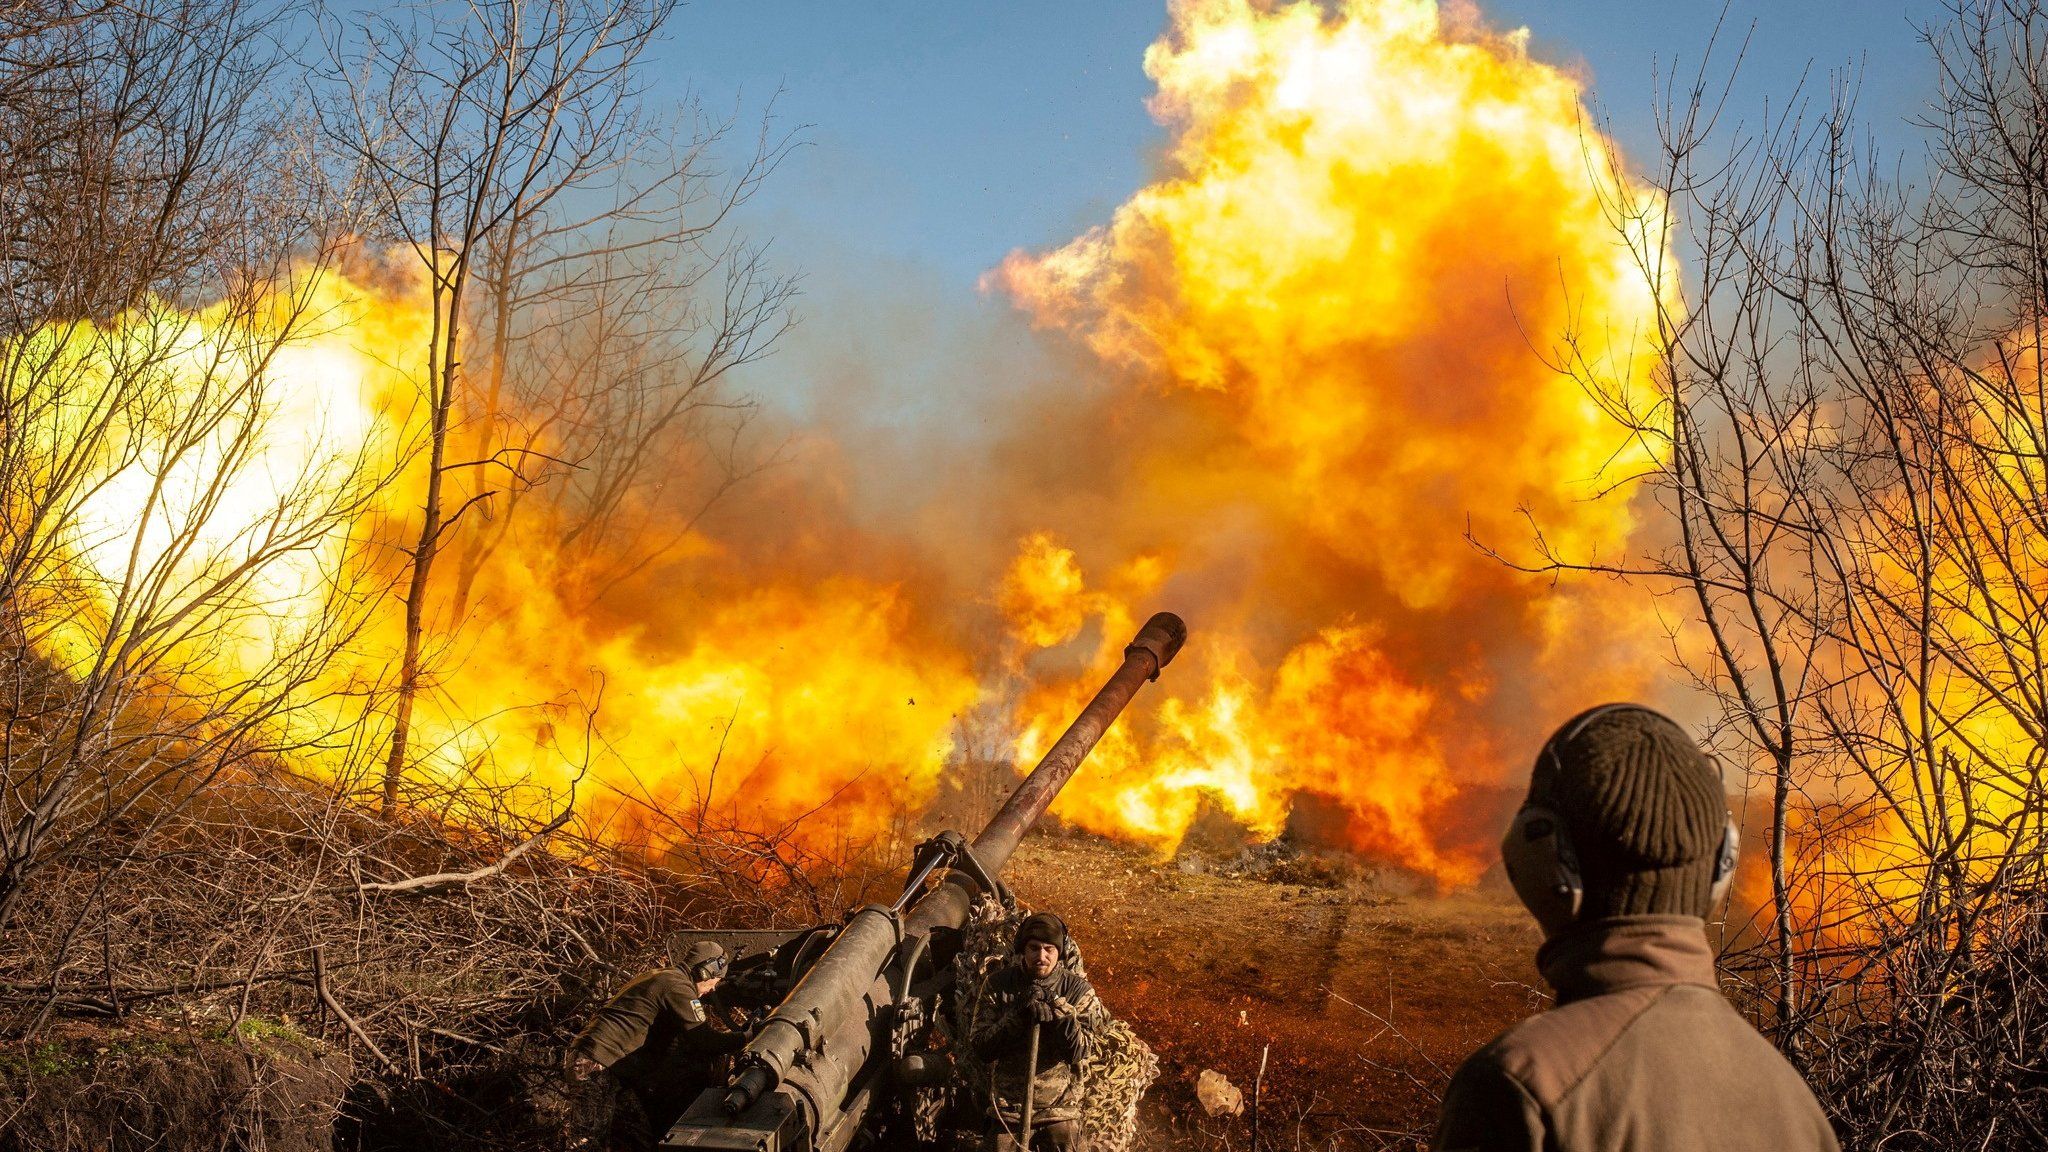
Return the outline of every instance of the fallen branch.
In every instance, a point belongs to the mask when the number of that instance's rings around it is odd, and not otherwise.
[[[332,993],[327,983],[324,959],[324,945],[316,945],[313,950],[315,989],[320,1002],[339,1019],[355,1038],[359,1040],[376,1056],[389,1072],[399,1073],[404,1070],[370,1038],[368,1034]]]
[[[450,888],[459,887],[498,875],[545,837],[563,828],[573,816],[573,804],[564,809],[533,835],[511,849],[495,863],[469,872],[459,873],[437,873],[398,881],[358,883],[355,890],[365,893],[400,893],[429,894]]]
[[[509,850],[494,863],[468,872],[442,872],[392,881],[357,881],[353,887],[328,889],[321,895],[338,896],[366,894],[429,895],[450,889],[462,887],[500,874],[543,839],[566,826],[574,811],[572,803],[531,836]],[[270,897],[267,903],[286,903],[303,899],[302,895]]]
[[[425,1026],[426,1032],[459,1042],[503,1054],[506,1050],[502,1047],[487,1041],[435,1026]]]

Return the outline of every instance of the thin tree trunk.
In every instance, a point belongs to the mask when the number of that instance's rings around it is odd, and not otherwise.
[[[488,461],[494,449],[512,345],[512,294],[515,286],[514,267],[522,241],[519,232],[523,221],[515,220],[500,256],[493,260],[484,280],[492,314],[491,355],[488,386],[480,418],[474,455],[480,485],[490,482]],[[459,623],[466,612],[476,581],[495,543],[479,534],[459,551],[452,614]],[[509,531],[509,523],[497,527],[500,534]],[[491,520],[489,505],[480,510]]]
[[[1794,981],[1794,940],[1785,855],[1792,761],[1789,745],[1775,750],[1775,773],[1769,854],[1775,926],[1778,949],[1778,983],[1777,1010],[1784,1043],[1795,1052],[1800,1044],[1797,1023],[1799,1003]]]
[[[425,603],[442,528],[442,493],[449,418],[457,377],[457,351],[463,275],[458,267],[447,290],[445,326],[437,307],[434,336],[440,352],[433,374],[434,395],[431,416],[429,464],[421,531],[413,555],[405,602],[404,643],[390,749],[385,767],[382,812],[387,819],[395,815],[407,760],[414,709],[420,682],[420,655]]]

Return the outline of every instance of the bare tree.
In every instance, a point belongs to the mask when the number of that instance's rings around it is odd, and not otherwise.
[[[1770,803],[1765,850],[1769,866],[1776,1012],[1795,1046],[1800,1003],[1789,829],[1816,696],[1830,680],[1823,648],[1840,606],[1814,550],[1830,528],[1810,502],[1827,469],[1815,449],[1832,411],[1824,387],[1797,363],[1798,324],[1782,307],[1773,273],[1795,205],[1785,193],[1784,156],[1802,154],[1840,124],[1808,125],[1799,102],[1720,152],[1729,87],[1712,85],[1713,45],[1685,91],[1668,88],[1658,114],[1663,163],[1646,189],[1611,149],[1600,150],[1609,219],[1657,303],[1655,332],[1616,334],[1590,325],[1559,333],[1553,361],[1596,401],[1629,443],[1619,458],[1647,462],[1643,470],[1612,478],[1616,487],[1644,486],[1662,517],[1653,526],[1659,545],[1628,558],[1562,556],[1538,532],[1535,571],[1596,573],[1643,583],[1662,596],[1678,597],[1674,663],[1717,711],[1710,740],[1765,783]],[[1646,351],[1657,358],[1652,392],[1633,391],[1614,366]],[[1616,355],[1617,340],[1640,341]]]
[[[38,872],[82,853],[96,853],[108,875],[129,857],[102,849],[113,830],[164,817],[234,766],[327,737],[307,694],[361,621],[348,602],[342,540],[379,480],[367,445],[322,445],[297,455],[273,452],[287,388],[274,357],[316,322],[310,293],[329,248],[320,189],[304,185],[287,112],[267,99],[278,57],[262,46],[265,23],[230,1],[173,0],[136,6],[56,9],[38,26],[8,25],[0,83],[0,125],[34,157],[0,175],[8,340],[0,349],[0,691],[5,693],[0,752],[0,922],[5,922]],[[318,611],[284,617],[276,610],[281,572],[331,595]]]
[[[448,532],[491,490],[486,486],[452,509],[446,505],[451,476],[461,470],[518,469],[517,453],[472,460],[451,460],[452,426],[465,385],[472,282],[492,243],[515,244],[507,229],[536,227],[549,207],[574,193],[615,181],[638,134],[642,75],[636,67],[674,6],[671,0],[488,0],[482,3],[429,5],[396,17],[368,15],[352,27],[329,29],[329,54],[345,97],[326,114],[329,137],[367,170],[385,228],[420,257],[428,273],[433,321],[423,391],[426,413],[425,477],[421,519],[404,592],[404,628],[382,792],[386,813],[396,810],[407,765],[414,709],[422,688],[422,647],[434,566]]]
[[[716,161],[736,119],[709,120],[693,105],[680,125],[649,128],[632,151],[642,160],[594,211],[579,217],[537,209],[517,217],[490,241],[480,280],[479,350],[485,383],[468,419],[471,459],[505,458],[511,463],[477,509],[479,525],[460,542],[452,618],[460,620],[478,578],[498,549],[514,539],[528,497],[547,487],[550,518],[524,545],[550,557],[578,584],[563,597],[572,608],[586,607],[616,583],[668,553],[724,493],[766,464],[741,446],[753,402],[722,387],[731,371],[766,354],[787,328],[794,280],[767,270],[764,248],[745,244],[730,233],[729,219],[778,165],[795,138],[763,127],[737,168],[721,172]],[[650,487],[662,490],[667,500],[646,500]]]
[[[0,189],[0,276],[5,278],[0,335],[17,336],[54,319],[106,318],[138,302],[145,292],[184,291],[198,298],[219,289],[234,263],[231,223],[253,207],[239,159],[276,156],[280,141],[251,131],[277,57],[254,47],[274,18],[253,17],[241,3],[150,0],[122,5],[84,1],[5,6],[0,12],[0,153],[8,158]],[[287,233],[306,225],[304,212],[284,203],[278,222]]]

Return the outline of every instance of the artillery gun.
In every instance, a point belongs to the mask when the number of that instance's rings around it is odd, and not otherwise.
[[[1151,617],[1124,652],[1125,660],[971,843],[958,832],[946,831],[917,847],[902,894],[891,905],[871,904],[851,912],[843,922],[780,935],[735,966],[731,980],[781,994],[740,1056],[727,1086],[702,1092],[661,1140],[662,1148],[743,1149],[752,1152],[841,1152],[886,1111],[892,1111],[936,1073],[914,1048],[938,1017],[937,1006],[952,993],[953,960],[977,898],[1009,899],[998,877],[1008,858],[1144,682],[1155,679],[1185,642],[1186,627],[1176,615],[1161,613]],[[701,933],[745,948],[744,933]],[[911,1143],[900,1135],[890,1146]]]

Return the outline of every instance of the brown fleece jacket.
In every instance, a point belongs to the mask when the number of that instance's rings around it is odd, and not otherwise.
[[[1638,915],[1594,921],[1552,939],[1538,954],[1539,969],[1558,994],[1557,1006],[1512,1028],[1468,1059],[1455,1073],[1444,1099],[1434,1152],[1838,1152],[1837,1140],[1811,1091],[1790,1064],[1729,1005],[1717,988],[1713,956],[1699,918],[1671,915]]]

